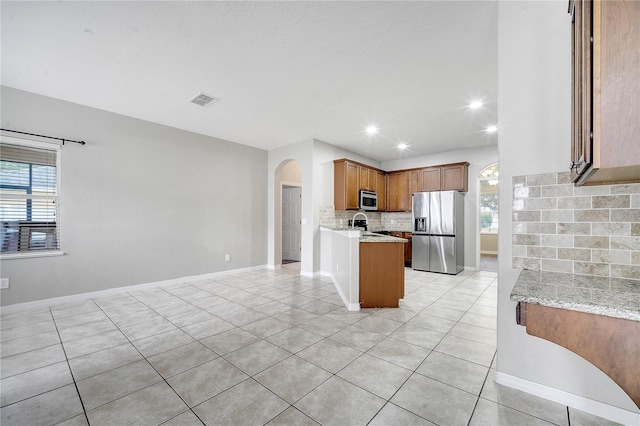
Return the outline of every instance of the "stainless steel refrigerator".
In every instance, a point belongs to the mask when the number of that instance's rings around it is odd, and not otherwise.
[[[456,274],[464,270],[464,195],[457,191],[443,191],[441,192],[421,192],[412,194],[413,207],[412,212],[413,229],[412,234],[412,269],[450,274]]]

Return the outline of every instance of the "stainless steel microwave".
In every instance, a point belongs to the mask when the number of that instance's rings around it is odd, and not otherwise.
[[[367,210],[374,211],[378,209],[377,193],[369,191],[364,190],[360,190],[359,208],[363,210]]]

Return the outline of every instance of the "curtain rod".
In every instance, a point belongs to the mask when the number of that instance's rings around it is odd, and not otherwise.
[[[25,135],[34,136],[52,139],[58,140],[62,141],[62,145],[64,145],[66,141],[67,142],[77,143],[81,145],[85,145],[87,143],[84,141],[79,141],[68,139],[62,138],[43,135],[37,134],[18,131],[1,128],[0,129],[2,131],[3,131],[21,134]]]

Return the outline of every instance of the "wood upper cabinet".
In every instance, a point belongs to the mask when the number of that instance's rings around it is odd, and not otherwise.
[[[422,186],[421,190],[424,192],[437,191],[441,191],[441,171],[440,167],[431,167],[429,168],[422,169]]]
[[[397,171],[395,172],[391,172],[387,174],[387,207],[386,211],[393,212],[401,212],[408,211],[408,203],[407,196],[409,188],[409,183],[407,171]]]
[[[443,191],[456,190],[456,191],[467,192],[468,188],[468,169],[469,163],[458,163],[441,166],[441,186]]]
[[[385,211],[386,203],[386,174],[384,171],[374,168],[346,159],[334,160],[334,206],[335,210],[359,210],[359,190],[368,190],[378,193],[378,211]]]
[[[386,186],[387,184],[386,177],[386,173],[377,170],[376,175],[376,191],[378,195],[378,211],[382,212],[386,211],[386,206],[387,190]]]
[[[572,16],[572,129],[571,172],[572,180],[579,185],[640,182],[640,82],[640,3],[636,0],[595,1],[590,0],[570,0],[569,11]]]
[[[359,177],[360,181],[359,184],[359,189],[364,190],[376,192],[377,190],[377,186],[376,169],[372,169],[364,166],[359,166]]]
[[[335,210],[357,210],[359,207],[359,180],[360,166],[356,163],[344,160],[334,160],[334,206]]]
[[[415,192],[422,192],[422,177],[421,170],[408,170],[409,186],[409,199],[411,199],[411,194]]]
[[[422,191],[445,191],[454,190],[463,192],[467,192],[468,188],[468,169],[469,163],[463,162],[461,163],[456,163],[422,169]]]
[[[334,160],[334,210],[357,210],[359,206],[359,191],[364,189],[378,193],[378,212],[410,212],[412,208],[412,193],[417,192],[454,190],[466,192],[468,187],[468,169],[469,163],[465,162],[422,168],[394,171],[389,173],[357,162],[345,159]]]

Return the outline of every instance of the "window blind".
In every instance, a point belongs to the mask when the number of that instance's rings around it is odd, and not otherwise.
[[[3,140],[0,144],[0,214],[2,253],[17,253],[60,249],[58,198],[58,164],[59,146],[54,144],[43,144],[37,147],[29,144],[8,143]]]

